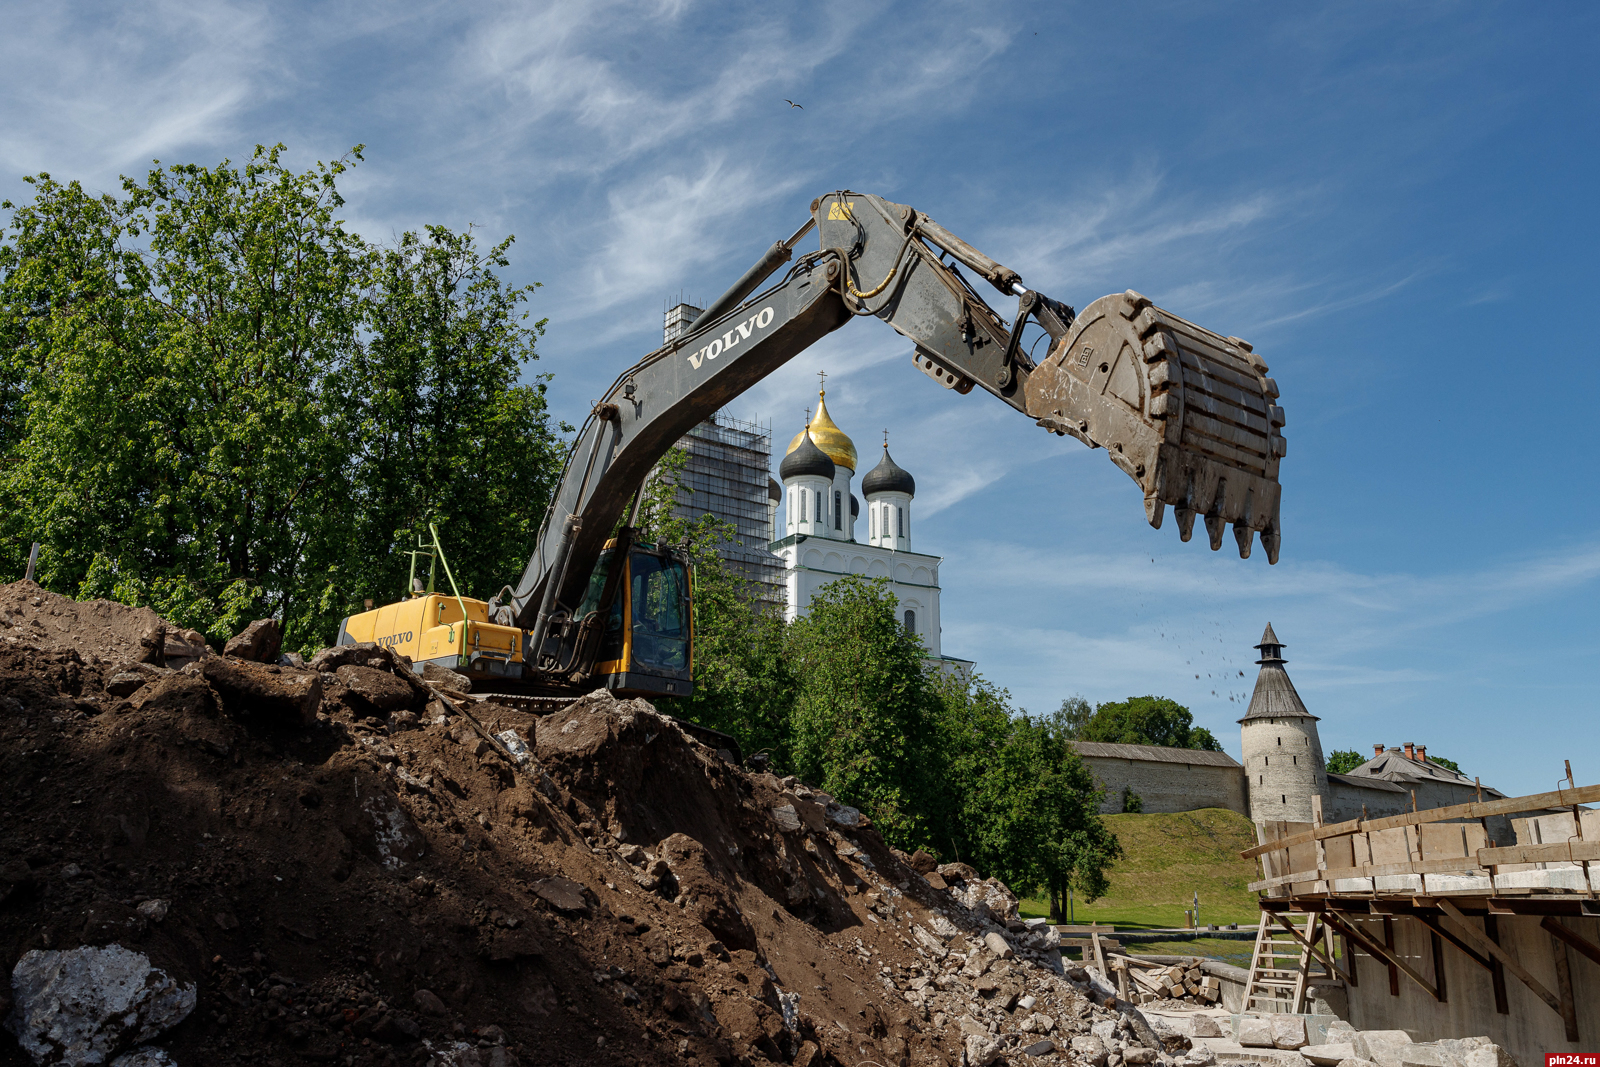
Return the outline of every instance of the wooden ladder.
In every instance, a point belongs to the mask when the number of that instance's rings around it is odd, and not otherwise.
[[[1319,913],[1304,915],[1302,924],[1294,921],[1301,916],[1271,913],[1262,911],[1248,978],[1244,1012],[1259,1011],[1270,1013],[1303,1013],[1306,1006],[1308,980],[1333,972],[1321,943],[1324,939],[1324,930]]]

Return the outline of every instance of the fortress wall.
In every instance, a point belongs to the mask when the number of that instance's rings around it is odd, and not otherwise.
[[[1180,812],[1219,806],[1247,815],[1244,779],[1240,768],[1088,756],[1082,759],[1106,793],[1100,810],[1104,814],[1121,812],[1123,788],[1129,787],[1142,798],[1144,813]]]

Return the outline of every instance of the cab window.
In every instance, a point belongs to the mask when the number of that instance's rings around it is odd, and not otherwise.
[[[687,570],[683,563],[641,553],[630,557],[630,597],[632,613],[632,659],[642,666],[678,670],[687,669],[689,636]]]

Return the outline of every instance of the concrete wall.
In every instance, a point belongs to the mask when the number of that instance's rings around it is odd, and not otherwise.
[[[1562,944],[1572,982],[1580,1040],[1567,1043],[1562,1018],[1511,972],[1504,973],[1509,1014],[1497,1014],[1491,973],[1446,941],[1442,943],[1447,1002],[1440,1003],[1402,972],[1399,977],[1399,996],[1390,996],[1387,965],[1359,950],[1355,951],[1357,984],[1348,987],[1349,1021],[1360,1030],[1406,1029],[1418,1040],[1487,1035],[1523,1065],[1541,1065],[1545,1053],[1592,1051],[1600,1047],[1600,965]],[[1558,993],[1553,935],[1541,927],[1538,916],[1497,916],[1499,942],[1548,990]],[[1433,953],[1428,929],[1409,917],[1393,918],[1395,946],[1407,964],[1425,978],[1434,981]],[[1600,943],[1600,918],[1568,916],[1559,920],[1569,929],[1595,943]],[[1359,918],[1363,932],[1381,945],[1385,936],[1382,917]],[[1466,921],[1482,934],[1485,920],[1469,916]],[[1455,920],[1445,917],[1444,926],[1453,928]]]
[[[1243,814],[1247,813],[1243,775],[1239,768],[1085,756],[1083,761],[1107,793],[1100,810],[1105,813],[1121,812],[1123,788],[1129,787],[1142,798],[1144,813],[1173,813],[1212,807],[1226,808]]]

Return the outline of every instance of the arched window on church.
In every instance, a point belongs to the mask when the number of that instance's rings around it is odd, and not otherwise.
[[[877,536],[877,512],[875,508],[870,510],[869,515],[870,530],[869,531],[869,540],[875,540]]]
[[[904,625],[905,629],[908,634],[915,634],[916,630],[915,619],[915,611],[908,609],[904,613]]]
[[[836,530],[842,530],[842,497],[840,491],[835,489],[833,499],[834,525]]]
[[[823,510],[823,497],[821,491],[814,491],[814,522],[821,524],[823,521],[822,508]]]
[[[904,512],[903,508],[896,507],[897,519],[897,529],[899,537],[905,537],[904,518]]]

